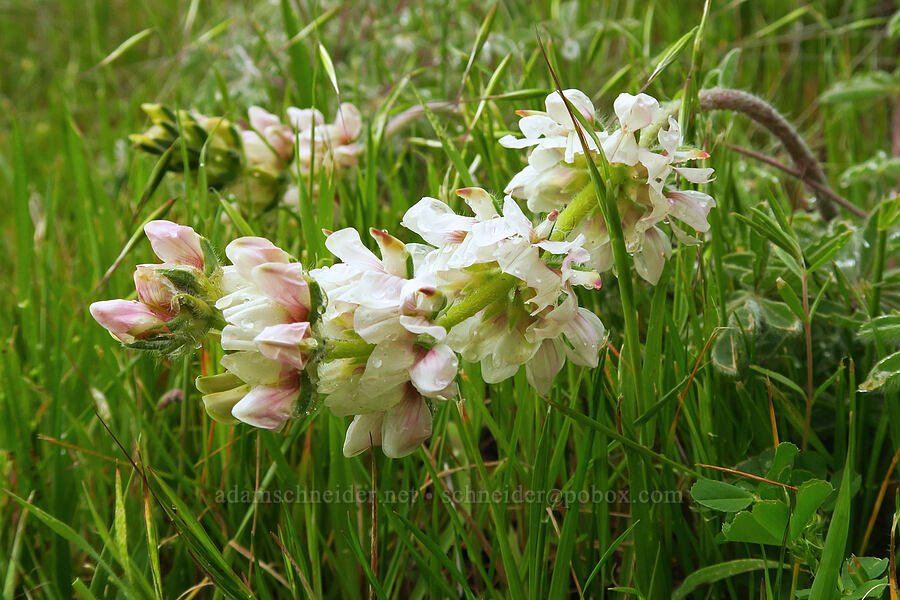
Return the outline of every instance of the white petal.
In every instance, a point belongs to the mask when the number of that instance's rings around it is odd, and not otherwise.
[[[250,351],[240,351],[223,356],[220,363],[224,368],[246,383],[253,385],[274,385],[282,378],[283,364],[265,357],[258,352]]]
[[[192,228],[164,220],[154,220],[144,225],[144,231],[155,253],[163,262],[187,265],[203,270],[204,266],[204,260],[200,237]]]
[[[634,262],[635,268],[639,275],[650,283],[655,285],[658,281],[663,269],[666,258],[671,252],[671,245],[663,233],[658,228],[654,227],[645,232],[641,248],[634,255]]]
[[[360,305],[354,312],[353,323],[353,330],[368,343],[376,343],[399,337],[406,331],[398,319],[396,307],[380,308],[372,308]]]
[[[313,122],[318,126],[325,124],[325,119],[321,112],[316,109],[299,109],[295,107],[289,107],[287,111],[289,121],[294,128],[300,131],[309,130]]]
[[[526,377],[529,382],[537,391],[540,395],[546,397],[549,393],[556,376],[561,369],[564,361],[564,355],[554,340],[547,339],[543,341],[535,354],[526,366]]]
[[[381,261],[367,248],[363,244],[357,231],[352,228],[346,228],[333,233],[326,238],[326,248],[345,263],[363,270],[384,271]]]
[[[278,387],[262,386],[255,387],[238,402],[232,409],[232,415],[239,420],[255,427],[274,430],[280,430],[287,420],[293,416],[299,395],[299,388],[295,380]]]
[[[474,218],[457,215],[451,208],[441,201],[426,196],[409,209],[405,214],[401,222],[404,227],[418,234],[428,243],[437,246],[457,242],[470,230],[475,222]]]
[[[529,115],[520,119],[519,124],[520,129],[527,139],[532,140],[544,135],[552,135],[553,128],[556,124],[550,117],[543,115]]]
[[[299,263],[265,263],[254,268],[251,274],[252,279],[259,289],[272,300],[286,309],[295,321],[301,321],[306,320],[309,313],[311,302],[309,286],[304,277],[303,266]]]
[[[308,342],[315,341],[310,339],[310,324],[306,322],[271,326],[266,328],[253,339],[261,354],[267,358],[292,367],[298,370],[304,370],[309,353]]]
[[[536,139],[520,138],[508,134],[500,138],[497,142],[502,146],[508,148],[517,149],[529,147],[536,145],[540,142]]]
[[[356,415],[347,430],[343,447],[343,453],[345,457],[350,457],[358,455],[373,446],[377,446],[381,445],[382,439],[382,428],[384,416],[383,412]]]
[[[410,254],[406,251],[405,246],[400,240],[392,236],[385,231],[370,227],[369,232],[378,245],[380,249],[382,257],[381,261],[383,266],[387,272],[396,276],[404,278],[408,277],[407,261]]]
[[[358,109],[352,103],[342,103],[339,108],[336,123],[340,128],[341,134],[340,138],[343,143],[349,142],[357,138],[362,128],[362,120]]]
[[[390,458],[401,458],[414,452],[432,434],[432,417],[427,405],[417,394],[412,393],[407,395],[400,403],[386,413],[383,423],[382,434],[382,447],[384,454]]]
[[[659,110],[659,104],[657,100],[646,94],[633,95],[626,93],[621,93],[614,102],[614,110],[619,120],[621,127],[630,132],[634,132],[647,126],[654,121]]]
[[[409,371],[410,379],[418,391],[424,395],[433,397],[449,386],[455,378],[458,370],[458,359],[455,352],[448,346],[444,344],[437,344],[417,361]]]
[[[670,215],[701,232],[709,231],[708,215],[711,208],[715,206],[715,202],[711,196],[702,192],[690,190],[670,192],[668,199],[670,206]]]
[[[416,335],[425,334],[429,335],[437,340],[442,340],[446,337],[447,333],[444,327],[434,324],[426,318],[422,316],[417,316],[401,315],[399,318],[399,324],[407,331]]]
[[[476,219],[482,221],[490,219],[498,215],[491,197],[484,189],[476,187],[471,188],[463,188],[456,190],[456,194],[463,198],[475,215]]]
[[[710,168],[699,168],[677,167],[672,169],[690,182],[698,184],[713,181],[714,169]]]
[[[566,354],[573,363],[584,366],[595,368],[598,363],[600,347],[607,341],[607,331],[599,317],[587,308],[580,307],[575,318],[564,327],[564,334],[568,343],[565,347]]]
[[[539,172],[552,168],[560,162],[564,157],[564,153],[555,148],[537,147],[530,154],[528,160],[529,165]]]
[[[546,97],[545,104],[548,115],[557,123],[573,130],[575,126],[568,111],[565,103],[560,95],[559,91],[555,91]],[[588,122],[592,122],[594,114],[594,107],[588,96],[582,91],[575,89],[563,90],[563,95],[572,105],[574,109],[582,114]]]

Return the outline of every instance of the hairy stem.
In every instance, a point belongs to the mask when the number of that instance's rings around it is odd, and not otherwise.
[[[325,360],[331,360],[345,358],[365,358],[370,355],[375,346],[374,344],[370,344],[362,340],[328,340],[325,352]]]
[[[803,180],[813,181],[830,190],[826,176],[819,162],[798,132],[775,108],[757,96],[741,90],[718,88],[714,88],[699,91],[700,108],[704,111],[727,110],[741,113],[767,128],[782,144],[792,159]],[[833,195],[819,195],[818,207],[823,218],[829,220],[835,217],[837,212],[833,203]],[[815,187],[809,186],[815,193]]]
[[[560,241],[565,239],[568,234],[572,231],[597,204],[596,193],[594,185],[589,182],[558,215],[554,229],[550,237],[551,241]]]
[[[448,330],[470,317],[476,314],[512,288],[516,279],[510,275],[498,273],[485,281],[460,302],[450,307],[445,314],[438,319],[435,323]]]

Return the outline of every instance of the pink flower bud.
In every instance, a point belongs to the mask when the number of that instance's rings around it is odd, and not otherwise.
[[[311,302],[311,297],[308,283],[305,279],[301,263],[282,263],[270,262],[254,267],[251,274],[253,281],[262,292],[272,300],[287,310],[295,321],[305,321],[309,313]]]
[[[202,271],[204,267],[204,256],[202,247],[200,242],[201,238],[192,228],[164,220],[154,220],[145,225],[144,230],[156,255],[164,262],[192,266]]]
[[[264,238],[248,236],[237,239],[228,244],[225,250],[226,255],[237,268],[241,275],[250,280],[253,268],[259,265],[272,262],[281,263],[289,263],[289,258],[288,254],[276,246],[270,241]]]
[[[290,366],[298,370],[303,370],[309,355],[310,348],[314,342],[310,335],[310,324],[306,322],[268,326],[253,339],[261,354],[267,358]]]
[[[385,414],[382,431],[382,445],[384,454],[391,458],[401,458],[414,452],[432,433],[432,416],[424,400],[415,391],[408,391],[403,400]]]
[[[165,321],[149,307],[139,302],[120,299],[94,302],[90,307],[90,312],[93,318],[116,338],[124,343],[132,343],[142,334],[165,325]]]
[[[280,119],[275,115],[257,106],[250,106],[248,110],[248,116],[251,127],[263,133],[268,127],[276,126],[281,126]]]
[[[174,317],[177,311],[174,305],[176,291],[171,282],[151,265],[138,265],[133,275],[138,298],[141,302],[156,311],[169,317]]]
[[[296,376],[283,381],[279,386],[256,386],[239,401],[232,409],[232,415],[239,420],[252,426],[265,429],[278,430],[282,428],[285,422],[293,416],[296,403],[299,396],[299,382]]]

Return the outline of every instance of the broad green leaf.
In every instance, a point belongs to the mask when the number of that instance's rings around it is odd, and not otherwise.
[[[713,365],[725,374],[736,377],[746,364],[745,342],[739,329],[735,327],[730,327],[723,330],[714,343],[710,354]]]
[[[725,523],[722,529],[725,539],[732,542],[740,542],[781,546],[788,524],[790,515],[788,506],[783,502],[775,500],[768,500],[755,503],[751,512],[744,511],[737,514],[731,523]]]
[[[877,222],[877,226],[880,231],[887,231],[900,223],[900,194],[890,199],[883,200],[879,208]]]
[[[727,483],[714,480],[699,480],[692,486],[690,492],[693,499],[700,504],[709,508],[725,512],[737,512],[749,506],[754,501],[751,493],[741,488]]]
[[[800,318],[795,315],[791,307],[787,304],[764,299],[759,302],[762,308],[762,316],[767,326],[778,330],[787,335],[793,335],[802,331],[802,324]]]
[[[857,590],[860,586],[860,580],[865,582],[879,577],[884,574],[889,566],[889,558],[880,559],[875,557],[862,557],[852,556],[844,561],[841,571],[841,581],[845,590]]]
[[[799,453],[799,449],[795,444],[788,442],[782,442],[776,447],[772,461],[772,463],[765,476],[766,478],[788,484],[789,480],[781,479],[779,476],[783,473],[785,469],[793,465],[794,460]]]
[[[803,483],[798,490],[793,511],[791,515],[789,539],[792,541],[798,539],[806,526],[824,501],[833,491],[831,484],[826,481],[815,479],[810,479]]]

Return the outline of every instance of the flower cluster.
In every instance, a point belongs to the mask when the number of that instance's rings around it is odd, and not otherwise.
[[[133,348],[158,351],[164,354],[174,354],[184,350],[193,350],[220,319],[214,305],[220,294],[221,269],[208,241],[197,234],[192,228],[157,219],[145,225],[144,230],[156,255],[164,263],[138,265],[134,273],[137,300],[120,299],[95,302],[90,307],[91,315],[119,341]]]
[[[222,295],[216,303],[226,324],[221,333],[220,341],[222,349],[230,352],[220,360],[226,374],[198,378],[197,384],[208,413],[216,420],[228,423],[243,422],[257,427],[278,430],[298,412],[303,371],[318,343],[312,334],[312,325],[320,300],[301,264],[290,260],[289,255],[266,239],[254,237],[244,237],[231,242],[226,249],[226,255],[233,264],[223,268]]]
[[[130,140],[140,149],[151,154],[163,155],[173,147],[164,166],[167,170],[175,172],[196,171],[201,163],[201,157],[205,148],[206,156],[205,166],[208,184],[215,187],[224,186],[232,182],[240,173],[241,159],[241,145],[240,136],[235,126],[223,117],[210,117],[194,111],[179,110],[175,111],[158,104],[143,104],[142,108],[151,120],[151,127],[144,132],[129,136]]]
[[[666,221],[678,240],[687,244],[697,244],[697,240],[679,227],[677,221],[702,233],[709,230],[707,215],[716,202],[701,191],[680,189],[672,184],[673,175],[695,185],[712,180],[713,169],[682,166],[686,162],[710,157],[705,151],[684,147],[680,126],[674,118],[661,109],[657,100],[645,94],[620,94],[614,102],[617,127],[606,131],[596,122],[593,103],[579,90],[566,90],[562,93],[593,131],[589,131],[573,120],[559,92],[551,93],[546,100],[546,111],[517,111],[522,116],[519,125],[524,137],[504,136],[499,143],[510,148],[531,148],[527,166],[512,178],[505,192],[525,200],[534,213],[561,210],[574,203],[583,189],[590,195],[587,160],[596,161],[601,150],[610,167],[610,183],[619,211],[627,250],[633,257],[636,270],[645,280],[656,284],[671,250],[669,239],[659,225]],[[611,266],[612,256],[606,224],[598,209],[593,211],[569,233],[569,240],[583,234],[593,268],[603,272]],[[587,143],[588,157],[581,143],[579,128]]]
[[[611,240],[591,183],[588,161],[604,161],[607,188],[618,209],[626,247],[643,279],[656,283],[671,247],[664,225],[683,243],[698,243],[678,223],[704,233],[713,199],[701,191],[677,188],[677,180],[699,185],[712,179],[712,169],[683,166],[686,162],[708,157],[705,152],[684,147],[679,124],[650,96],[622,94],[615,100],[616,128],[601,128],[589,97],[575,89],[564,92],[575,113],[558,92],[546,97],[546,111],[519,111],[523,139],[507,135],[499,142],[509,148],[530,148],[527,166],[511,180],[502,199],[476,187],[457,190],[471,214],[461,214],[439,199],[424,197],[405,213],[401,224],[426,243],[406,243],[382,230],[369,229],[376,255],[353,228],[327,233],[326,248],[338,259],[334,264],[308,270],[264,237],[241,237],[224,249],[231,264],[221,268],[207,242],[189,228],[155,220],[144,229],[163,265],[140,265],[135,273],[138,301],[117,300],[94,303],[90,311],[117,339],[129,346],[170,352],[197,346],[206,335],[221,347],[223,373],[196,379],[206,410],[216,421],[278,430],[293,418],[322,404],[338,416],[351,417],[342,452],[349,457],[378,445],[389,458],[410,455],[432,434],[432,415],[439,402],[458,397],[461,360],[476,364],[485,383],[498,383],[520,372],[539,395],[547,395],[567,359],[575,365],[596,368],[607,331],[597,314],[579,303],[577,288],[600,289],[600,274],[611,265]],[[249,187],[267,203],[300,195],[290,173],[316,183],[315,172],[353,165],[362,148],[356,141],[361,129],[360,115],[352,105],[344,104],[331,124],[316,109],[287,109],[289,124],[256,106],[249,110],[249,127],[239,134],[244,176],[231,185]],[[173,143],[172,114],[158,107],[149,111],[155,126],[140,138],[141,146],[159,151]],[[515,199],[525,199],[532,218]]]
[[[312,179],[314,190],[320,173],[332,174],[339,169],[355,166],[364,146],[357,141],[363,128],[360,113],[352,103],[342,103],[333,122],[328,124],[319,110],[287,108],[288,123],[283,123],[279,117],[257,106],[250,107],[244,129],[239,129],[224,118],[206,116],[193,111],[173,111],[156,103],[141,106],[151,120],[151,126],[147,131],[129,136],[138,148],[149,153],[163,155],[169,148],[176,146],[166,162],[165,169],[177,172],[196,171],[205,147],[207,182],[257,214],[282,202],[291,208],[299,204],[300,185],[307,185],[298,178]]]
[[[406,213],[402,223],[436,247],[424,257],[425,268],[438,283],[439,289],[455,300],[445,322],[452,327],[447,338],[449,346],[467,360],[480,363],[483,379],[489,383],[496,383],[514,375],[523,364],[527,379],[540,393],[546,395],[566,356],[576,364],[596,367],[599,348],[606,338],[605,327],[589,309],[579,307],[572,286],[600,288],[600,278],[596,272],[578,269],[590,257],[583,247],[583,235],[565,243],[547,239],[554,223],[549,217],[535,227],[511,197],[505,197],[501,214],[487,192],[479,188],[468,188],[457,191],[475,214],[471,217],[458,215],[444,203],[432,198],[424,198]]]

